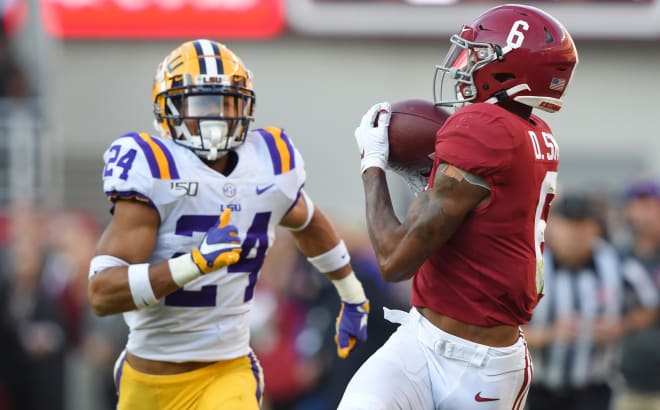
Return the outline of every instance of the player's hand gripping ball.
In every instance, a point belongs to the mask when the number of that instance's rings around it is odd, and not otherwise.
[[[435,147],[435,134],[442,126],[451,113],[439,107],[428,101],[416,99],[411,100],[405,100],[392,104],[388,131],[389,151],[387,168],[401,176],[413,192],[418,193],[423,191],[427,185],[433,162]]]
[[[385,170],[387,164],[388,152],[388,136],[389,117],[391,108],[389,103],[383,102],[374,105],[364,114],[359,125],[355,130],[354,133],[360,154],[361,162],[361,172],[363,173],[369,168],[375,167]]]

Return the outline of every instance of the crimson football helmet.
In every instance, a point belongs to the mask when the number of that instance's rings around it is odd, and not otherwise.
[[[252,83],[252,76],[239,57],[221,43],[204,39],[200,39],[183,43],[169,54],[159,65],[154,79],[152,91],[153,107],[157,128],[166,136],[170,137],[177,143],[190,149],[203,159],[214,160],[240,145],[245,139],[253,114],[255,99]]]
[[[529,6],[507,4],[488,9],[470,25],[463,26],[460,32],[450,37],[452,45],[442,65],[436,66],[434,82],[434,100],[437,105],[455,105],[470,102],[481,102],[494,103],[511,99],[520,103],[549,112],[558,111],[562,105],[562,97],[570,82],[574,69],[578,62],[577,50],[569,33],[556,19],[540,9]],[[444,99],[442,93],[453,88],[453,96]]]

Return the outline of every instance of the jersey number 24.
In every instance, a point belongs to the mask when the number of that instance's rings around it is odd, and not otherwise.
[[[244,302],[251,300],[254,294],[254,290],[257,280],[257,275],[263,264],[268,246],[268,236],[267,231],[271,215],[270,211],[256,214],[241,246],[242,250],[240,260],[234,264],[227,267],[228,274],[248,273],[248,284],[245,289],[244,296]],[[198,290],[186,290],[182,288],[166,296],[164,303],[168,306],[193,307],[212,307],[216,305],[217,285],[207,285]],[[182,215],[177,222],[176,234],[180,235],[191,236],[193,232],[206,232],[218,219],[218,215]],[[247,257],[254,249],[253,256]]]

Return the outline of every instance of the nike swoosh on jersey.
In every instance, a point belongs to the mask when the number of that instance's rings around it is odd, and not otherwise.
[[[481,397],[481,392],[479,392],[474,396],[475,401],[480,402],[488,402],[501,400],[498,398]]]
[[[264,187],[256,187],[256,194],[259,195],[263,194],[265,192],[271,188],[276,184],[272,183],[271,184]]]

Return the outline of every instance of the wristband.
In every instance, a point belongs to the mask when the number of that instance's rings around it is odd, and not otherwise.
[[[183,287],[187,283],[199,277],[202,273],[193,261],[190,252],[173,258],[168,260],[168,264],[171,274],[173,280],[179,287]]]
[[[348,264],[350,261],[350,255],[343,240],[341,240],[335,247],[322,254],[312,257],[308,257],[307,259],[319,272],[324,273],[332,272],[337,270]]]
[[[149,274],[149,264],[145,263],[143,264],[137,264],[129,265],[128,270],[128,279],[130,291],[135,305],[138,309],[143,308],[158,302],[158,301],[153,292],[150,281]]]
[[[366,296],[360,281],[357,278],[352,270],[349,275],[339,280],[331,280],[336,289],[342,301],[354,304],[358,304],[363,302],[366,300]]]

